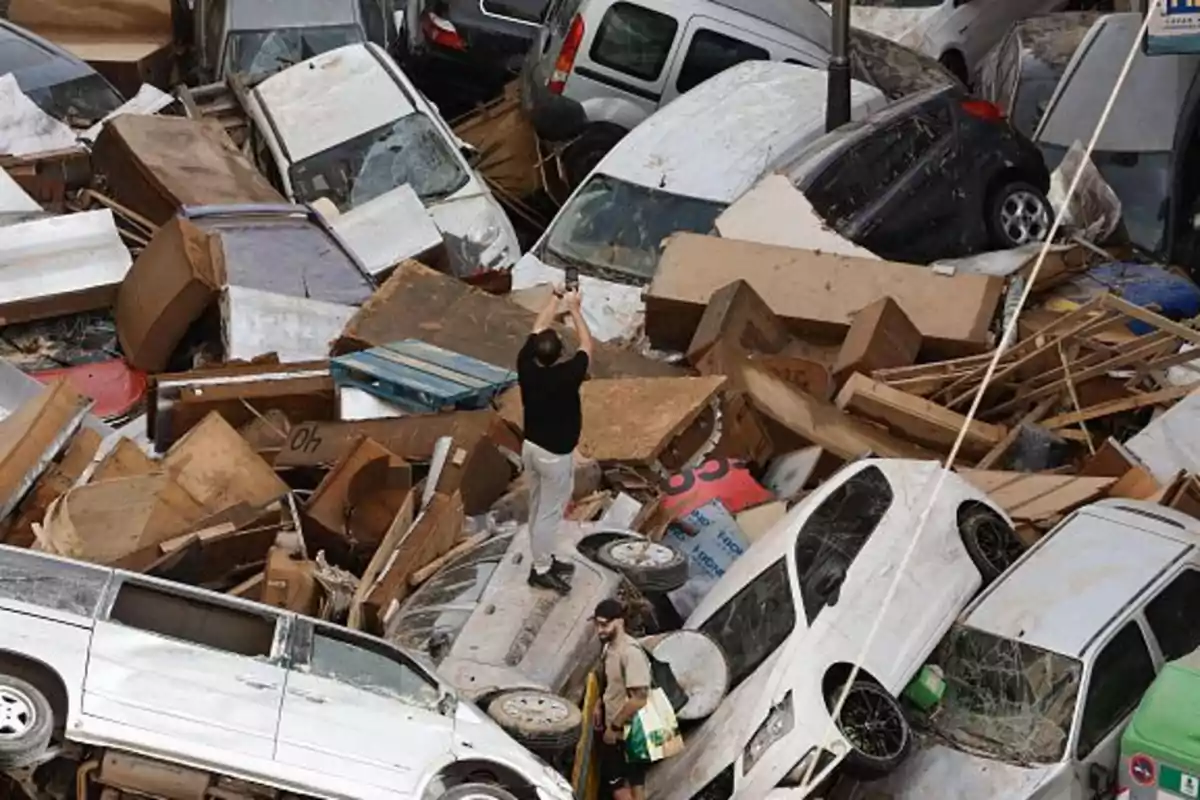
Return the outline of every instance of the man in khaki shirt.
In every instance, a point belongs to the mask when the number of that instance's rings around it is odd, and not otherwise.
[[[626,762],[623,738],[624,727],[647,703],[651,686],[651,668],[648,658],[640,646],[625,630],[624,607],[618,600],[608,599],[598,604],[593,615],[598,637],[605,644],[602,656],[602,703],[597,709],[596,728],[604,727],[599,751],[602,779],[611,789],[613,800],[644,800],[646,765]]]

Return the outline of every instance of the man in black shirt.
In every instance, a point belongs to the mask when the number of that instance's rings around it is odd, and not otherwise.
[[[533,330],[518,355],[517,371],[524,412],[524,441],[522,451],[524,469],[531,477],[529,526],[533,560],[529,580],[530,585],[553,590],[565,595],[569,593],[574,564],[553,557],[558,530],[572,495],[574,474],[573,453],[579,441],[582,423],[580,387],[587,374],[593,347],[592,337],[580,311],[579,291],[564,293],[560,290],[555,292],[536,319]],[[564,345],[552,326],[560,301],[564,301],[580,341],[579,348],[573,356],[560,362]]]

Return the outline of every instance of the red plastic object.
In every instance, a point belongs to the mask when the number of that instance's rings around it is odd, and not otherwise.
[[[963,110],[974,117],[988,121],[999,122],[1005,120],[1005,112],[997,105],[986,100],[974,99],[972,100],[965,100],[960,104]]]
[[[728,459],[709,459],[697,467],[684,470],[670,477],[664,490],[663,506],[676,518],[688,513],[716,499],[721,501],[728,511],[733,513],[774,500],[775,496],[755,480],[743,463]]]
[[[562,94],[567,80],[573,67],[579,47],[584,37],[585,28],[582,16],[576,13],[563,43],[556,61],[554,70],[547,84],[548,91],[553,94]]]
[[[50,383],[60,378],[65,378],[74,390],[96,401],[91,413],[106,420],[125,416],[138,406],[146,392],[148,384],[146,373],[131,367],[122,358],[71,367],[34,372],[30,375],[43,383]]]

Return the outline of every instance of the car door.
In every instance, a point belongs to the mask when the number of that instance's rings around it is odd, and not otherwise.
[[[596,26],[595,33],[589,38],[586,32],[565,91],[567,96],[585,105],[590,120],[593,115],[587,104],[608,108],[613,119],[624,119],[628,114],[618,114],[618,106],[627,105],[638,108],[639,121],[654,113],[663,102],[669,66],[679,40],[679,20],[671,14],[646,5],[625,0],[618,0],[607,7]]]
[[[449,760],[453,742],[454,719],[438,710],[443,696],[435,679],[398,650],[381,641],[340,628],[298,618],[292,638],[293,648],[280,719],[276,758],[280,763],[386,788],[402,796],[414,795],[427,771]]]
[[[1086,685],[1081,689],[1082,707],[1077,709],[1073,751],[1074,784],[1070,800],[1099,800],[1110,797],[1119,756],[1121,735],[1129,718],[1156,676],[1159,666],[1152,653],[1140,619],[1135,617],[1125,622],[1099,649],[1086,678]]]
[[[213,747],[251,757],[271,759],[285,678],[283,659],[290,615],[181,585],[118,573],[110,606],[97,619],[90,644],[82,707],[85,729],[90,725],[101,733],[118,729],[131,740],[161,747],[163,735],[183,744]]]
[[[674,59],[663,94],[664,104],[706,80],[741,62],[751,60],[771,60],[771,53],[764,42],[760,41],[750,33],[708,17],[697,15],[690,19],[685,30],[679,55]]]

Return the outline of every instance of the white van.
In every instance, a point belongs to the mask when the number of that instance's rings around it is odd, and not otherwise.
[[[827,73],[806,67],[775,62],[754,61],[740,64],[697,87],[641,124],[613,148],[570,196],[539,241],[517,263],[513,271],[513,289],[563,283],[567,266],[579,269],[584,316],[597,339],[607,341],[636,333],[643,313],[642,290],[655,275],[663,240],[677,231],[707,233],[725,207],[779,165],[789,150],[824,135]],[[852,116],[859,119],[887,104],[881,91],[858,82],[852,83]]]

